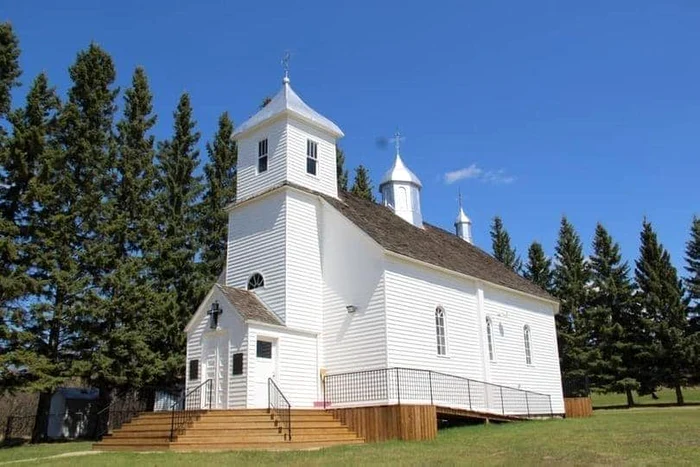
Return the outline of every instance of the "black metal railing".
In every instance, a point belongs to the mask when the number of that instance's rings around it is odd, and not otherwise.
[[[213,390],[213,379],[208,379],[184,395],[171,406],[171,429],[169,437],[170,441],[174,441],[178,434],[198,415],[206,408],[210,410],[212,406]]]
[[[551,395],[499,385],[429,370],[402,368],[387,368],[327,375],[324,380],[324,408],[360,405],[395,404],[421,404],[428,403],[432,405],[466,409],[478,412],[497,413],[514,416],[553,416]]]
[[[285,440],[290,442],[292,438],[291,415],[291,405],[272,378],[268,378],[268,413],[274,418],[276,422],[280,424],[285,435]]]
[[[589,397],[591,392],[590,383],[590,378],[586,375],[562,375],[562,384],[563,396],[567,398],[584,397]]]

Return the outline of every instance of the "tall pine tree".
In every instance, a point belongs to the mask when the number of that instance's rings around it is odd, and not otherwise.
[[[551,260],[546,257],[544,250],[541,244],[535,241],[530,246],[528,250],[528,259],[525,265],[523,276],[539,286],[543,289],[547,291],[551,290],[552,282]]]
[[[20,48],[19,47],[19,40],[9,22],[0,23],[0,118],[5,118],[11,109],[11,91],[20,84],[18,80],[21,74],[21,69],[19,65]]]
[[[491,226],[490,235],[492,240],[493,256],[515,272],[519,272],[521,267],[521,261],[516,252],[516,249],[511,247],[510,241],[510,237],[503,224],[502,220],[499,216],[495,216]]]
[[[691,226],[690,238],[686,245],[685,256],[686,264],[685,268],[687,275],[685,278],[685,285],[690,300],[691,312],[691,322],[695,332],[700,332],[700,217],[694,216]]]
[[[561,221],[558,240],[555,249],[555,264],[553,274],[553,294],[560,299],[560,309],[556,319],[561,369],[564,379],[574,379],[586,376],[589,372],[586,339],[586,319],[587,287],[590,275],[589,270],[583,255],[583,247],[580,239],[574,228],[564,216]]]
[[[626,394],[629,407],[634,404],[632,391],[639,388],[636,373],[638,348],[634,335],[640,328],[641,323],[635,321],[632,306],[632,287],[629,275],[629,267],[621,258],[620,249],[603,226],[599,223],[596,228],[593,244],[593,253],[590,259],[591,281],[589,300],[589,330],[587,344],[593,348],[591,384],[604,392],[622,392]]]
[[[675,389],[677,401],[679,405],[684,403],[682,387],[688,383],[692,376],[690,365],[692,360],[691,330],[688,319],[688,307],[684,297],[684,291],[676,270],[671,262],[670,255],[659,242],[650,222],[644,220],[641,236],[640,256],[636,262],[635,279],[637,289],[636,298],[640,315],[645,319],[649,326],[648,344],[651,351],[651,359],[645,362],[641,386],[642,393],[652,393],[660,384]]]
[[[158,170],[157,216],[160,239],[156,254],[152,258],[152,266],[159,292],[170,295],[160,309],[160,314],[155,323],[158,327],[152,337],[152,348],[157,349],[164,365],[165,383],[181,380],[184,376],[184,356],[185,342],[184,327],[203,296],[204,287],[208,284],[196,262],[199,247],[197,238],[198,214],[198,203],[202,190],[201,178],[195,174],[199,159],[199,152],[196,147],[201,134],[195,130],[196,124],[193,118],[189,94],[182,94],[174,114],[174,133],[172,139],[162,143],[157,152]]]
[[[344,151],[336,144],[336,156],[337,178],[338,186],[339,190],[346,191],[348,190],[348,171],[345,167],[345,158]]]
[[[351,193],[359,197],[375,203],[375,198],[373,192],[373,187],[370,178],[368,169],[362,165],[359,165],[355,170],[355,177],[353,185],[351,189]]]
[[[227,214],[223,209],[229,204],[236,200],[236,179],[237,149],[236,142],[232,140],[234,125],[226,111],[219,118],[217,131],[212,142],[206,145],[209,160],[204,169],[206,182],[203,200],[201,205],[202,211],[201,220],[199,224],[202,250],[202,259],[205,275],[209,281],[214,281],[222,272],[225,264],[227,239]]]

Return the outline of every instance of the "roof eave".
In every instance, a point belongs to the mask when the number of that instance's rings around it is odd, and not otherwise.
[[[329,133],[337,139],[339,139],[345,136],[341,129],[334,124],[335,128],[318,122],[292,109],[287,108],[249,127],[245,128],[245,122],[243,125],[243,129],[239,129],[233,132],[231,139],[237,141],[244,136],[268,124],[278,120],[283,117],[290,116],[298,119],[311,126]]]

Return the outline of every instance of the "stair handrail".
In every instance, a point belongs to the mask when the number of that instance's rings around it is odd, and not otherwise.
[[[170,442],[174,441],[181,428],[186,425],[198,414],[202,411],[202,405],[201,401],[202,395],[202,388],[208,391],[208,409],[211,410],[212,404],[213,379],[208,379],[203,382],[182,396],[170,406],[171,416],[171,428],[169,438]],[[182,410],[176,410],[181,406]]]
[[[124,402],[116,397],[106,406],[93,415],[95,422],[94,430],[92,435],[95,439],[99,439],[109,432],[112,412],[112,408]],[[139,396],[136,408],[129,403],[129,408],[115,411],[113,413],[120,413],[122,417],[118,420],[119,426],[131,421],[135,415],[137,415],[142,412],[147,411],[143,405],[143,399]],[[147,387],[135,389],[139,392],[149,388]],[[103,424],[103,419],[106,413],[107,420]]]
[[[291,412],[291,405],[278,386],[272,378],[268,378],[268,412],[272,418],[278,417],[284,429],[286,429],[285,440],[290,442],[292,439]]]

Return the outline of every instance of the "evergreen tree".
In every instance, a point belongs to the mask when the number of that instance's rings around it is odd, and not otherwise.
[[[204,169],[206,180],[206,186],[203,198],[201,221],[199,226],[201,230],[202,260],[205,271],[205,276],[212,282],[220,275],[224,268],[226,256],[227,234],[227,223],[228,215],[223,209],[229,204],[236,200],[236,179],[237,149],[236,142],[232,140],[234,125],[227,112],[219,117],[218,128],[213,141],[207,144],[207,151],[209,160]]]
[[[160,240],[152,265],[159,292],[168,295],[168,299],[163,301],[164,306],[160,309],[161,315],[156,320],[158,329],[154,330],[151,346],[160,353],[160,359],[164,364],[166,383],[181,380],[184,376],[184,357],[185,343],[184,327],[203,297],[207,281],[200,273],[201,269],[195,262],[199,248],[196,234],[198,223],[198,202],[202,189],[201,179],[194,173],[198,164],[199,152],[196,148],[200,135],[195,129],[189,95],[183,93],[174,114],[174,135],[171,139],[162,143],[157,152],[158,168],[157,216]]]
[[[700,332],[700,217],[694,216],[691,227],[691,236],[686,245],[685,256],[686,264],[685,269],[688,275],[685,279],[685,284],[691,304],[691,321],[696,332]]]
[[[351,193],[359,197],[375,203],[375,198],[373,192],[373,187],[370,178],[368,169],[361,165],[359,165],[355,170],[355,176],[354,183],[351,189]]]
[[[636,321],[632,312],[632,287],[629,277],[629,267],[621,258],[620,249],[603,226],[599,223],[596,228],[593,246],[593,254],[590,259],[591,275],[591,283],[589,301],[589,317],[590,329],[587,344],[593,348],[592,371],[591,380],[594,387],[605,392],[626,392],[629,407],[634,404],[632,391],[639,388],[639,383],[636,378],[636,367],[639,363],[637,356],[639,349],[635,340],[635,334],[640,328],[641,323]]]
[[[345,161],[344,151],[336,144],[336,157],[337,177],[338,189],[342,191],[348,191],[348,170],[344,167]]]
[[[497,215],[493,220],[490,232],[494,257],[500,261],[515,272],[519,272],[522,264],[520,259],[517,255],[515,248],[511,248],[510,241],[510,237],[503,224],[502,219]]]
[[[10,112],[11,106],[11,95],[12,89],[20,84],[18,79],[21,74],[21,69],[19,65],[19,58],[20,54],[19,41],[10,23],[6,22],[0,24],[0,118],[4,118]]]
[[[682,386],[686,385],[692,376],[690,367],[692,359],[691,331],[689,326],[687,301],[684,300],[684,290],[670,259],[670,255],[659,242],[650,222],[645,220],[641,234],[640,256],[636,262],[635,280],[638,291],[635,296],[641,314],[648,324],[650,331],[647,340],[652,358],[644,362],[640,389],[642,393],[652,393],[658,386],[663,385],[675,389],[678,405],[683,404]]]
[[[552,280],[551,260],[547,258],[541,244],[535,241],[531,245],[528,250],[528,260],[525,266],[524,277],[528,279],[542,288],[547,291],[551,290]]]
[[[559,236],[555,250],[555,265],[553,273],[553,294],[560,299],[560,309],[556,319],[561,370],[564,379],[584,377],[589,373],[586,338],[585,308],[587,301],[587,287],[590,274],[583,255],[583,249],[581,241],[573,227],[564,216],[561,221]]]
[[[20,263],[19,229],[15,212],[19,200],[17,196],[18,191],[14,184],[12,169],[8,166],[14,163],[21,164],[21,160],[13,160],[9,153],[6,129],[2,123],[7,117],[11,107],[11,93],[14,87],[20,86],[18,79],[21,74],[19,63],[19,41],[9,23],[0,23],[0,386],[7,387],[14,374],[7,371],[3,356],[8,350],[8,341],[11,330],[8,324],[17,300],[25,294],[27,284],[25,270]]]

